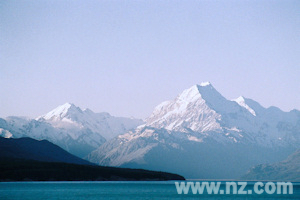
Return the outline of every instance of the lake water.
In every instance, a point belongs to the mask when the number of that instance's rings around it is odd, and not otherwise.
[[[170,181],[165,182],[14,182],[0,183],[0,200],[79,200],[126,199],[134,200],[138,199],[142,200],[153,199],[229,199],[249,199],[247,200],[256,199],[300,199],[300,184],[298,183],[293,185],[293,195],[264,194],[260,195],[255,194],[249,195],[233,195],[226,194],[222,195],[206,194],[199,194],[195,195],[191,193],[178,195],[174,182]],[[252,190],[253,184],[252,186],[248,184],[247,188]],[[223,184],[221,187],[226,188]]]

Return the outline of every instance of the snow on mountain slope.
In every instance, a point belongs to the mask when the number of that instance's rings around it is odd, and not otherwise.
[[[35,120],[21,117],[9,117],[5,119],[0,119],[0,137],[13,138],[28,137],[40,140],[45,139],[80,157],[83,157],[100,146],[108,139],[134,128],[142,123],[142,120],[118,117],[114,117],[106,113],[95,113],[88,109],[83,111],[78,107],[73,104],[67,103],[60,106],[43,116],[39,117]]]
[[[212,178],[218,175],[227,174],[227,178],[240,177],[250,166],[266,161],[277,161],[300,146],[300,112],[296,110],[286,113],[275,107],[264,108],[252,99],[240,98],[236,101],[227,100],[208,82],[199,85],[195,85],[185,90],[173,100],[164,102],[157,106],[144,125],[139,126],[136,130],[120,135],[105,143],[87,157],[89,161],[103,165],[133,167],[143,167],[148,169],[163,170],[184,174],[187,178]],[[206,170],[206,174],[199,172],[191,172],[192,162],[202,170]],[[162,162],[161,155],[165,156]],[[232,166],[235,162],[236,166]]]
[[[146,126],[158,128],[164,128],[168,130],[186,132],[195,132],[205,134],[213,131],[216,135],[212,136],[215,140],[216,137],[223,138],[225,137],[230,138],[234,141],[241,141],[247,139],[246,142],[259,143],[265,146],[271,146],[275,143],[282,144],[289,141],[283,141],[282,138],[285,138],[286,132],[279,129],[278,125],[287,126],[295,126],[299,125],[299,118],[291,113],[286,113],[274,108],[265,109],[258,104],[252,109],[246,102],[256,103],[252,100],[241,97],[234,101],[227,100],[209,83],[199,85],[195,85],[190,88],[185,90],[172,101],[164,102],[156,107],[150,117],[146,121]],[[293,130],[287,134],[293,135]],[[257,115],[256,113],[254,109],[257,109]],[[292,140],[296,142],[297,138]]]
[[[133,129],[144,122],[139,119],[134,119],[122,117],[114,117],[107,113],[95,113],[89,109],[82,110],[74,105],[75,104],[67,103],[62,105],[51,111],[45,115],[38,117],[37,120],[47,122],[53,125],[54,127],[68,129],[73,129],[74,135],[71,135],[75,138],[81,135],[78,132],[76,135],[76,130],[84,129],[88,129],[97,134],[103,136],[106,140],[110,139],[131,129]]]
[[[250,109],[249,105],[246,104],[245,99],[244,97],[240,96],[241,97],[236,98],[238,99],[232,100],[236,102],[241,106],[247,109],[252,115],[256,116],[256,115],[255,111],[251,108]]]
[[[8,117],[5,120],[1,119],[2,123],[0,125],[1,129],[0,136],[3,137],[7,136],[8,131],[10,133],[8,138],[14,138],[29,137],[34,139],[41,140],[45,139],[76,155],[80,157],[83,157],[93,150],[95,149],[105,142],[105,139],[100,135],[96,135],[88,130],[81,130],[81,136],[74,138],[73,135],[74,134],[72,130],[62,129],[53,127],[51,124],[41,121],[26,118],[16,117]]]
[[[173,101],[164,102],[156,107],[150,117],[146,119],[146,125],[158,128],[165,128],[171,130],[185,131],[185,129],[190,129],[194,131],[217,131],[221,129],[220,125],[218,122],[221,116],[213,110],[206,105],[205,100],[201,98],[201,94],[199,93],[198,86],[194,86],[184,91]],[[193,109],[197,107],[200,109]]]

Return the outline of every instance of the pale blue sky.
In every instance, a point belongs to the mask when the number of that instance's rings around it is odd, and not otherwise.
[[[132,116],[142,118],[147,117],[156,105],[165,100],[172,99],[183,90],[203,81],[210,81],[219,92],[230,100],[241,95],[256,100],[266,107],[273,105],[287,111],[295,108],[300,109],[300,1],[283,0],[279,1],[180,1],[109,1],[71,1],[55,0],[10,1],[0,0],[0,117],[11,115],[23,115],[34,117],[45,113],[66,102],[71,102],[83,108],[87,107],[96,112],[106,111],[117,116]]]

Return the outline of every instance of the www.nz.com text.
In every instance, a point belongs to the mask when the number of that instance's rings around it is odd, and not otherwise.
[[[248,185],[252,187],[247,187],[248,182],[225,182],[225,188],[223,189],[220,188],[222,182],[187,182],[181,181],[183,182],[175,182],[176,189],[178,194],[189,194],[190,191],[193,194],[254,194],[252,193],[259,194],[263,194],[264,192],[267,194],[293,194],[293,184],[290,182],[267,182],[265,183],[261,182],[257,182]]]

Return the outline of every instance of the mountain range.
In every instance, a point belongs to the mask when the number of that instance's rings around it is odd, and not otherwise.
[[[265,108],[253,100],[242,97],[232,100],[227,100],[208,82],[199,85],[195,85],[179,94],[174,100],[164,102],[157,106],[149,117],[145,120],[145,124],[141,125],[134,130],[118,136],[106,142],[97,149],[88,155],[87,159],[95,163],[109,166],[134,167],[156,170],[163,170],[182,174],[188,178],[201,178],[208,179],[221,178],[228,179],[242,177],[250,167],[259,164],[276,162],[281,160],[300,147],[300,113],[297,109],[290,112],[284,112],[275,107]]]
[[[229,100],[222,96],[208,81],[191,87],[180,93],[175,99],[163,102],[157,106],[149,117],[144,120],[119,117],[114,117],[107,113],[95,113],[88,109],[83,110],[73,104],[67,103],[35,119],[31,119],[19,117],[8,117],[0,120],[0,136],[8,138],[30,137],[36,139],[45,139],[80,157],[97,164],[107,166],[138,168],[153,170],[166,171],[183,175],[187,178],[216,179],[225,179],[240,178],[253,166],[266,163],[270,164],[280,162],[300,147],[300,111],[296,110],[285,112],[276,107],[265,108],[252,99],[241,97],[233,100]]]

